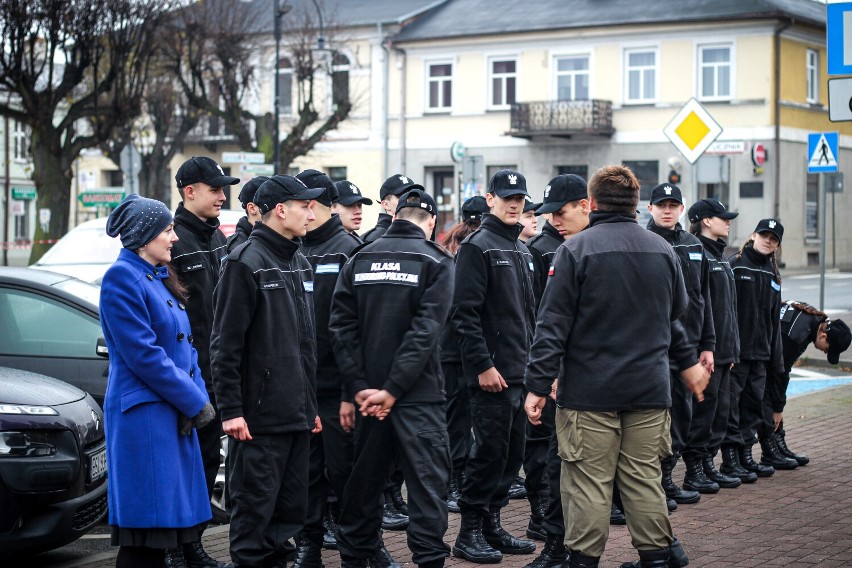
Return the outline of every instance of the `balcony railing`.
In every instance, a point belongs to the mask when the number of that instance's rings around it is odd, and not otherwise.
[[[604,100],[576,100],[572,101],[544,101],[513,104],[511,108],[511,129],[508,134],[517,137],[527,138],[544,135],[560,137],[589,136],[611,136],[614,132],[612,124],[612,102]]]

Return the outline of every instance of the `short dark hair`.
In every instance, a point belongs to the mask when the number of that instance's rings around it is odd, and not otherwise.
[[[405,207],[398,210],[395,218],[407,220],[417,223],[427,222],[434,215],[427,210],[414,207]]]
[[[610,165],[601,168],[595,172],[588,184],[589,196],[595,199],[599,211],[617,213],[634,216],[639,202],[640,184],[635,175],[629,167],[621,165]]]

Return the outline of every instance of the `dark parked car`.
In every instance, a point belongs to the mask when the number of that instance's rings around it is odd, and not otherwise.
[[[38,552],[60,547],[82,536],[101,521],[107,512],[106,454],[102,410],[90,395],[67,383],[42,375],[0,366],[0,553]]]

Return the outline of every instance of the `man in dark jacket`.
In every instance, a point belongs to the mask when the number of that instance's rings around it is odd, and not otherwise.
[[[610,165],[596,172],[589,184],[591,212],[589,228],[571,239],[557,250],[541,305],[525,380],[527,389],[526,410],[532,423],[538,423],[545,400],[551,393],[553,380],[558,377],[556,428],[563,462],[561,484],[570,568],[597,567],[607,539],[613,480],[621,487],[628,527],[644,567],[668,565],[673,536],[660,479],[660,456],[669,452],[668,409],[671,403],[669,380],[669,353],[672,325],[689,306],[679,261],[670,245],[635,224],[635,212],[639,196],[639,182],[627,167]],[[688,385],[699,397],[710,375],[698,362],[683,374]],[[680,348],[673,352],[679,357],[689,359],[688,349]],[[641,301],[636,301],[637,290],[642,292]]]
[[[433,199],[422,190],[413,189],[400,198],[395,219],[383,237],[359,250],[343,267],[336,286],[329,327],[342,374],[364,417],[358,427],[353,470],[342,497],[338,542],[343,568],[364,567],[380,543],[378,533],[382,520],[381,496],[388,473],[388,459],[397,458],[404,473],[410,498],[410,523],[408,527],[408,543],[414,563],[422,567],[441,568],[448,553],[443,537],[448,525],[446,500],[450,464],[444,405],[445,397],[439,359],[438,340],[449,311],[453,284],[452,257],[425,237],[434,229],[437,208]]]
[[[348,180],[343,180],[334,183],[338,193],[338,197],[331,207],[331,212],[338,215],[345,230],[356,235],[361,226],[363,211],[363,205],[373,205],[373,200],[363,196],[361,190],[352,182]]]
[[[649,207],[652,218],[648,224],[648,229],[663,238],[670,244],[680,260],[690,306],[680,319],[698,361],[712,373],[714,369],[713,352],[715,345],[715,330],[713,326],[711,298],[709,288],[709,263],[703,253],[703,246],[697,237],[682,229],[678,220],[683,213],[684,207],[681,190],[677,186],[666,183],[657,186],[652,190]],[[665,458],[662,465],[662,484],[668,498],[682,504],[696,503],[700,498],[700,493],[714,493],[719,491],[719,485],[709,479],[704,475],[701,448],[687,448],[687,440],[692,418],[693,396],[680,379],[677,365],[671,364],[672,405],[671,410],[672,455]],[[682,452],[687,469],[683,489],[672,480],[672,472]]]
[[[246,212],[246,216],[238,220],[235,231],[232,235],[227,238],[226,245],[226,251],[229,253],[240,244],[247,240],[256,223],[260,221],[261,215],[257,206],[253,201],[256,191],[265,181],[269,179],[267,176],[257,176],[245,183],[240,191],[238,198],[242,207]]]
[[[412,189],[417,189],[424,190],[423,186],[414,182],[409,178],[401,174],[395,174],[385,180],[380,189],[380,203],[385,212],[380,214],[376,225],[362,236],[365,243],[369,243],[375,241],[383,235],[390,225],[400,196]]]
[[[247,241],[228,255],[214,299],[215,314],[211,346],[214,388],[219,402],[223,429],[229,436],[229,493],[231,500],[230,554],[237,566],[261,567],[278,561],[286,541],[298,533],[304,523],[307,507],[310,433],[321,431],[315,394],[316,348],[312,298],[313,274],[295,239],[303,237],[314,217],[309,204],[324,190],[307,188],[300,180],[290,176],[273,176],[260,187],[254,199],[264,216]]]
[[[471,420],[475,440],[466,465],[459,506],[462,516],[460,531],[453,550],[454,555],[479,563],[500,562],[503,554],[526,554],[535,551],[535,543],[512,536],[501,527],[500,511],[508,502],[508,491],[523,461],[526,422],[523,410],[523,376],[535,320],[535,300],[533,290],[534,268],[531,253],[518,237],[523,227],[519,222],[528,193],[524,176],[514,170],[500,170],[490,179],[486,199],[491,212],[484,216],[480,229],[463,241],[456,256],[456,281],[452,319],[458,333],[465,372],[471,391]]]
[[[238,184],[240,179],[225,175],[221,167],[213,160],[207,157],[194,157],[181,164],[175,177],[182,201],[177,208],[174,220],[174,229],[179,239],[172,247],[172,262],[180,279],[188,289],[187,314],[190,320],[194,346],[198,353],[199,364],[212,404],[217,407],[211,381],[210,354],[210,341],[213,318],[213,292],[218,280],[221,259],[226,253],[226,238],[219,228],[219,215],[225,199],[224,186]],[[216,475],[219,470],[222,429],[218,419],[197,431],[205,472],[208,494],[212,495]]]

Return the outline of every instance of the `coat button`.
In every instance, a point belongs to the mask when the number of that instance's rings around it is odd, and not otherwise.
[[[191,378],[194,377],[194,369],[191,369],[189,373],[189,375]]]
[[[179,302],[178,305],[179,309],[184,310],[186,309],[184,304],[183,302]]]
[[[177,339],[178,341],[182,341],[185,337],[185,335],[183,332],[179,332],[177,335]]]
[[[153,281],[154,278],[152,274],[146,274],[146,276],[149,281]]]
[[[188,338],[188,340],[191,344],[192,343],[194,339],[193,340],[193,335],[190,334]]]
[[[170,298],[168,301],[167,299],[167,304],[171,307],[175,306],[174,305],[173,301]]]

